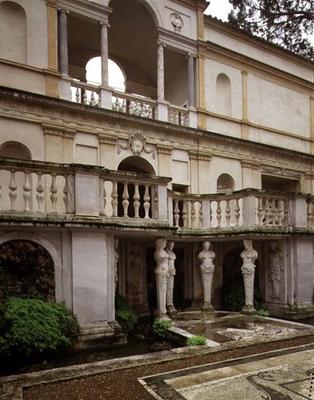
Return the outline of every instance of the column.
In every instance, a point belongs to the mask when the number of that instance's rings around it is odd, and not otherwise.
[[[105,23],[101,23],[101,70],[102,82],[102,86],[107,87],[108,87],[108,27],[109,27],[108,23],[104,22]]]
[[[255,262],[258,256],[257,252],[253,249],[252,240],[243,240],[244,249],[240,255],[243,261],[243,266],[242,264],[241,270],[243,277],[244,281],[245,297],[245,304],[241,312],[245,314],[252,314],[256,312],[254,305],[254,285],[255,267]]]
[[[195,70],[194,55],[189,53],[188,56],[188,101],[189,107],[194,107],[195,105]]]
[[[59,46],[60,68],[60,72],[65,75],[68,75],[68,38],[67,17],[67,11],[63,9],[62,8],[59,12]]]
[[[160,101],[164,101],[164,50],[164,45],[160,43],[158,43],[157,50],[157,100]]]
[[[169,256],[165,249],[166,248],[167,240],[163,238],[156,239],[156,247],[154,255],[154,259],[156,263],[155,274],[156,278],[157,298],[158,317],[161,319],[169,319],[166,313],[166,300],[167,288],[168,266],[168,260]]]

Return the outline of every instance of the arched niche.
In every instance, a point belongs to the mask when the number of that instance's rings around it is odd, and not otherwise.
[[[234,191],[235,187],[234,179],[228,174],[224,173],[219,176],[217,180],[217,192],[219,193],[223,193],[230,192]]]
[[[32,159],[32,155],[30,150],[24,145],[18,142],[13,141],[9,141],[4,143],[0,146],[0,157],[7,158],[11,158],[23,160],[30,160]]]
[[[27,62],[27,20],[24,8],[20,5],[11,1],[2,1],[0,4],[0,58],[2,58],[26,64]]]
[[[231,95],[231,83],[229,77],[225,74],[221,73],[217,75],[216,82],[216,98],[217,110],[220,114],[227,115],[231,115],[232,108]]]

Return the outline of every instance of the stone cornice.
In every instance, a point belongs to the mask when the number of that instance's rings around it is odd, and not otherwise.
[[[157,144],[156,146],[158,155],[159,154],[162,154],[172,156],[173,146],[162,144]]]
[[[67,128],[63,126],[47,124],[43,123],[42,126],[44,135],[59,136],[66,138],[73,139],[77,131],[74,129]]]
[[[261,165],[260,164],[255,162],[251,160],[241,160],[241,164],[242,168],[246,168],[255,170],[259,170],[261,169]]]
[[[82,0],[70,0],[72,1],[64,0],[57,0],[57,7],[63,8],[69,11],[94,20],[100,22],[108,23],[108,15],[112,12],[111,8],[104,5],[98,4],[94,2]]]
[[[188,152],[190,160],[208,161],[211,161],[212,155],[213,154],[205,151],[195,150],[189,150]]]
[[[312,62],[291,52],[284,49],[272,43],[258,37],[254,36],[239,29],[233,27],[229,24],[211,16],[205,15],[204,18],[204,26],[208,25],[207,26],[216,30],[230,35],[236,37],[236,39],[247,43],[248,42],[256,47],[261,48],[269,52],[271,52],[290,61],[297,63],[310,69],[312,69]]]
[[[158,40],[160,43],[173,48],[179,49],[183,51],[189,52],[193,54],[197,55],[197,41],[171,31],[159,27],[157,30],[158,34]]]
[[[259,70],[281,78],[282,79],[301,85],[309,89],[313,90],[313,84],[309,81],[296,76],[287,72],[285,72],[275,67],[254,59],[242,54],[240,54],[235,51],[228,49],[217,44],[209,41],[205,42],[199,40],[198,47],[201,54],[205,54],[205,56],[214,54],[222,56],[229,62],[232,60],[239,62],[239,63],[248,65]]]

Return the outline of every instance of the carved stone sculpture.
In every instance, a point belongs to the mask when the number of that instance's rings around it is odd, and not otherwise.
[[[268,270],[268,275],[270,283],[271,291],[271,299],[276,302],[280,301],[281,296],[281,288],[282,272],[284,268],[283,260],[281,250],[276,241],[270,242],[270,247],[268,255],[269,259]]]
[[[168,319],[166,312],[166,296],[167,290],[168,268],[168,258],[169,258],[168,254],[165,250],[167,242],[167,240],[163,238],[156,239],[156,249],[154,253],[154,257],[156,264],[155,274],[156,276],[157,298],[158,316],[161,319]]]
[[[176,313],[176,310],[173,303],[173,294],[174,282],[174,278],[176,274],[175,264],[176,256],[173,250],[174,246],[174,242],[172,241],[168,241],[167,244],[166,251],[168,255],[168,269],[167,288],[166,303],[167,307],[167,311],[171,314]]]
[[[253,248],[252,244],[252,240],[243,240],[244,248],[240,255],[243,261],[243,264],[241,268],[242,276],[243,274],[245,293],[245,304],[242,310],[242,313],[249,314],[255,313],[254,302],[254,285],[255,267],[255,262],[258,256],[257,252]]]
[[[198,257],[200,261],[200,266],[202,279],[203,291],[204,301],[202,309],[204,311],[209,311],[214,309],[211,303],[211,297],[212,285],[213,275],[215,268],[213,261],[215,257],[215,253],[210,249],[210,242],[206,240],[203,244],[203,250],[199,253]]]

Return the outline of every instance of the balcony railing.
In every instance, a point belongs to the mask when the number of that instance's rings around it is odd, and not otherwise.
[[[154,224],[162,224],[167,227],[173,226],[182,234],[198,233],[199,231],[215,233],[245,229],[261,231],[287,232],[297,229],[309,231],[314,230],[314,196],[299,194],[283,194],[261,190],[247,189],[225,194],[187,195],[169,191],[167,185],[171,179],[121,171],[111,171],[101,167],[75,164],[61,164],[36,161],[24,161],[0,158],[0,218],[30,217],[29,218],[73,220],[83,218],[87,222],[96,218],[103,223],[111,223],[118,221],[124,224],[143,226]]]
[[[169,105],[169,122],[175,124],[188,127],[190,125],[189,120],[189,111],[185,108],[171,105],[170,107]]]
[[[167,204],[168,200],[167,193],[167,185],[170,179],[118,171],[109,171],[104,168],[73,164],[59,164],[34,161],[20,161],[0,158],[0,186],[1,190],[0,203],[0,215],[21,216],[35,216],[39,217],[54,216],[61,218],[77,217],[84,216],[98,217],[108,222],[118,219],[126,221],[141,221],[141,223],[161,222],[168,225]]]
[[[99,86],[90,84],[75,80],[72,80],[71,87],[71,92],[72,100],[73,102],[92,106],[99,107],[100,105],[100,90]]]
[[[112,107],[114,111],[122,112],[128,114],[150,119],[157,119],[157,104],[154,100],[144,97],[140,96],[132,95],[118,91],[112,91],[113,100]]]
[[[192,195],[185,195],[177,193],[173,193],[173,223],[175,227],[184,230],[212,230],[229,229],[245,227],[266,227],[275,229],[280,228],[288,229],[291,227],[314,229],[314,197],[309,195],[287,194],[280,194],[273,192],[267,192],[263,190],[246,189],[228,194]]]

